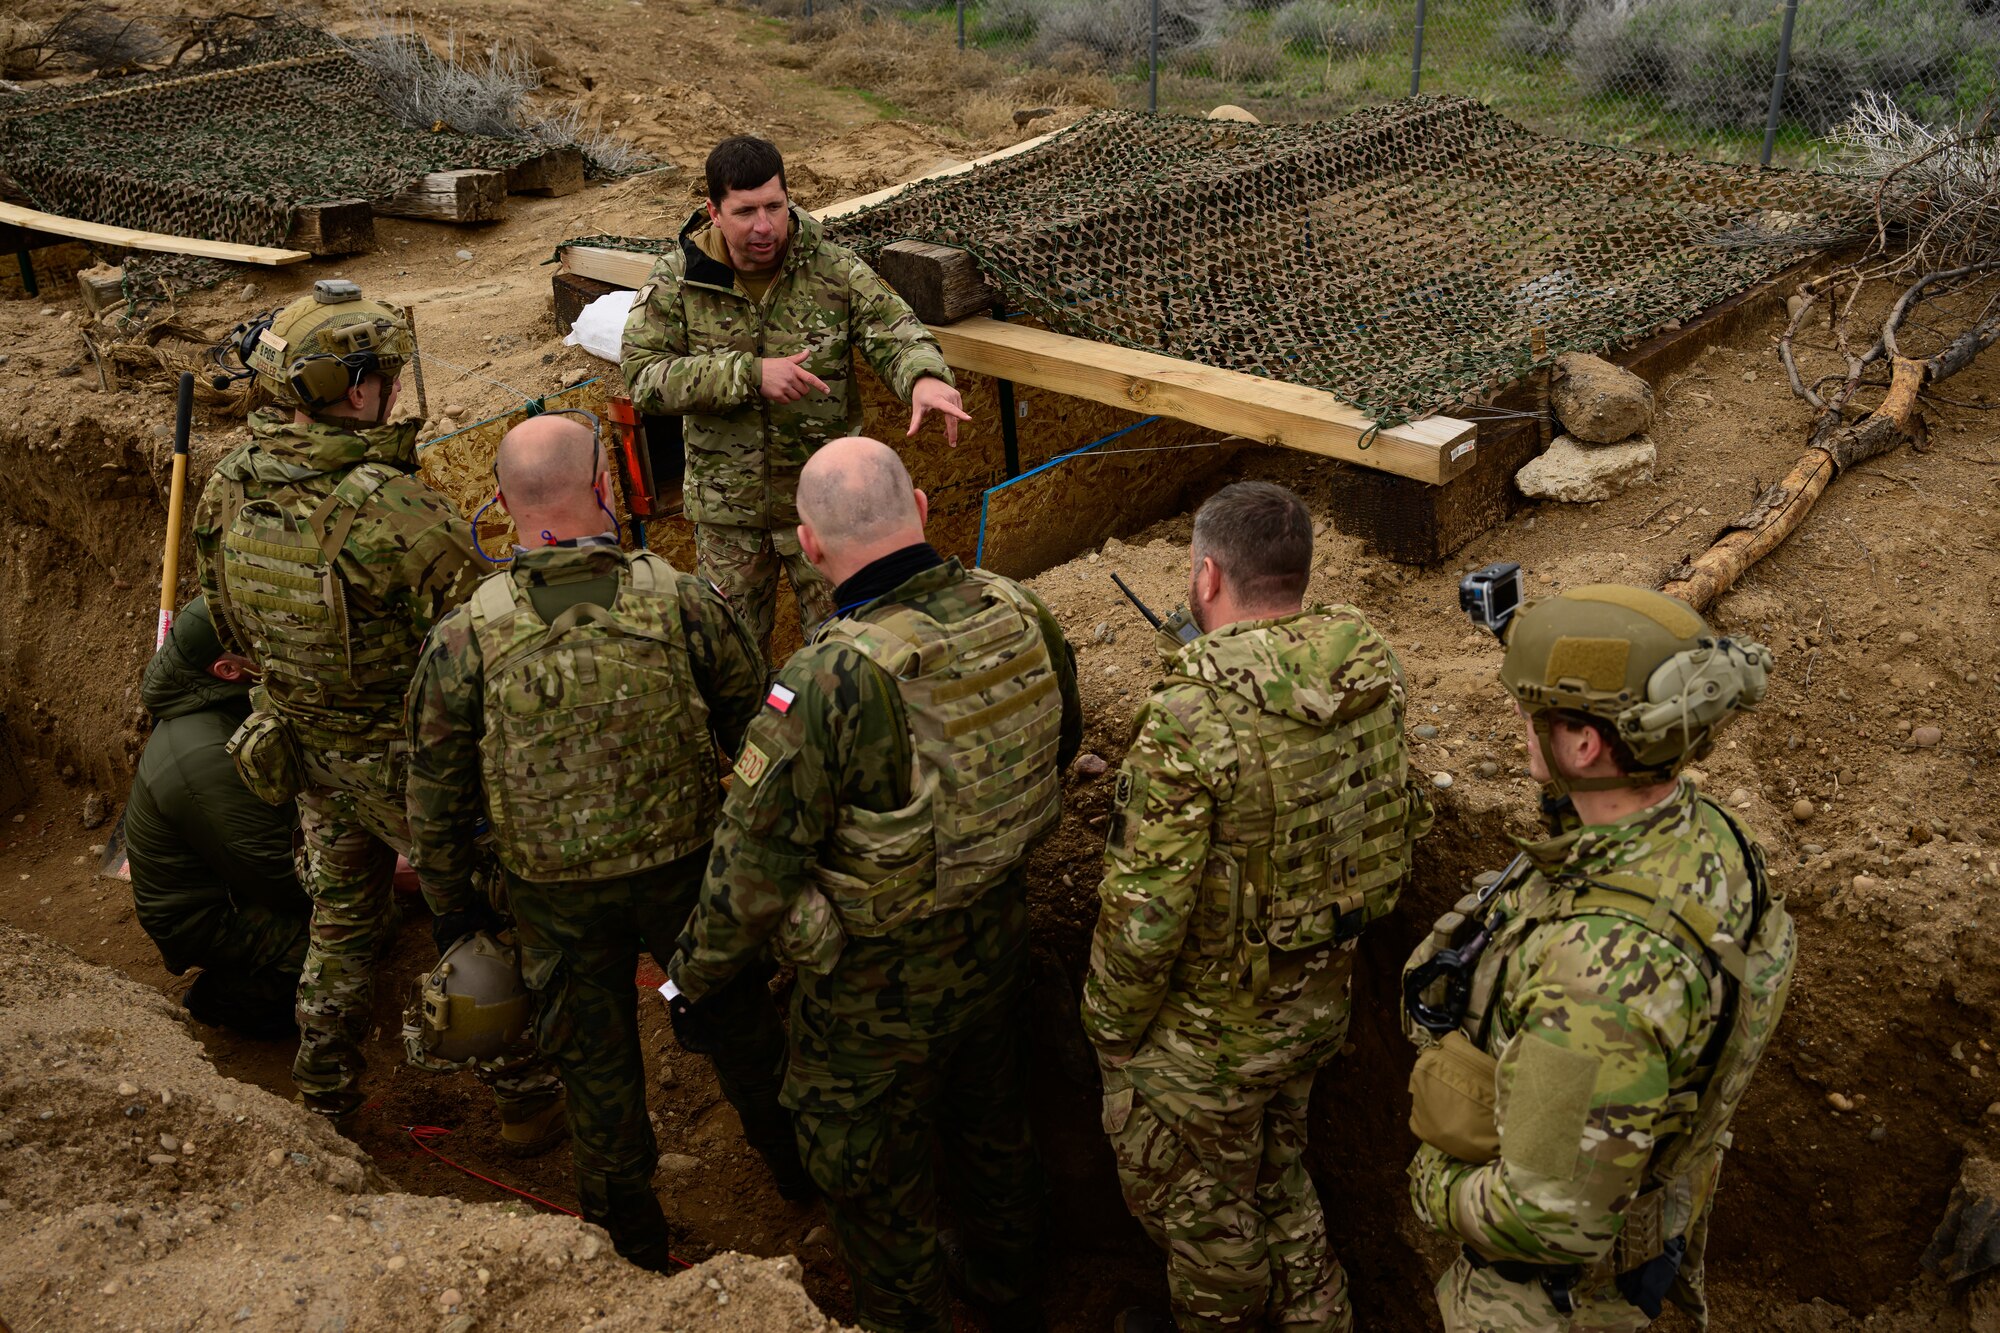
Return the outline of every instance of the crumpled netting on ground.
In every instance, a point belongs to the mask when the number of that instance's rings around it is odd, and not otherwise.
[[[871,259],[885,243],[908,238],[967,248],[1009,304],[1061,332],[1330,390],[1388,425],[1471,402],[1532,370],[1531,330],[1546,329],[1547,360],[1566,350],[1604,352],[1690,318],[1806,256],[1812,237],[1851,230],[1867,208],[1867,188],[1855,180],[1645,155],[1541,137],[1466,99],[1420,97],[1312,125],[1262,125],[1098,111],[1038,148],[955,177],[914,185],[883,204],[831,222],[830,233]]]
[[[170,234],[261,245],[283,244],[298,205],[345,199],[383,197],[427,172],[467,168],[505,169],[543,152],[541,143],[415,131],[394,121],[374,90],[374,76],[323,33],[294,25],[260,31],[243,46],[176,70],[124,79],[103,79],[0,100],[0,169],[38,209],[69,217]]]

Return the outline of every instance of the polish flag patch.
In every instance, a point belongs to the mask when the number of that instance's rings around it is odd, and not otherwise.
[[[794,691],[781,684],[774,684],[769,691],[766,701],[767,705],[782,715],[787,713],[796,696]]]

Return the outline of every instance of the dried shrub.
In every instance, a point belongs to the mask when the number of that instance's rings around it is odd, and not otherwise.
[[[1285,48],[1302,54],[1347,56],[1367,54],[1386,49],[1395,37],[1395,20],[1390,14],[1326,0],[1291,0],[1273,13],[1270,35]]]

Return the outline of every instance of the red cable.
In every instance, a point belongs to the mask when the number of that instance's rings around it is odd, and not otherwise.
[[[446,1157],[429,1146],[429,1140],[448,1136],[452,1131],[442,1127],[427,1125],[411,1125],[404,1127],[416,1146],[442,1163],[473,1178],[531,1201],[562,1214],[580,1218],[581,1214],[526,1191],[484,1175]],[[692,1264],[669,1252],[668,1259],[684,1268],[693,1268]]]

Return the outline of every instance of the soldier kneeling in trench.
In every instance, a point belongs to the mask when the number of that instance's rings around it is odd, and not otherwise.
[[[1762,850],[1749,832],[1678,773],[1730,714],[1761,699],[1771,656],[1761,645],[1716,637],[1686,603],[1649,590],[1602,584],[1527,604],[1506,623],[1502,680],[1525,724],[1531,773],[1554,797],[1555,837],[1522,846],[1510,868],[1440,921],[1406,969],[1407,1030],[1423,1047],[1412,1080],[1412,1128],[1424,1142],[1409,1169],[1417,1217],[1463,1247],[1436,1290],[1449,1333],[1555,1330],[1619,1333],[1644,1327],[1670,1300],[1705,1322],[1703,1253],[1729,1122],[1782,1012],[1796,955],[1793,924],[1766,880]]]
[[[1295,494],[1264,481],[1226,486],[1202,506],[1195,520],[1188,610],[1199,636],[1162,635],[1168,672],[1140,715],[1117,785],[1082,1020],[1104,1066],[1104,1119],[1128,1207],[1166,1252],[1174,1322],[1182,1331],[1235,1329],[1349,1330],[1353,1323],[1345,1276],[1328,1243],[1322,1209],[1304,1164],[1309,1096],[1317,1073],[1346,1040],[1355,952],[1364,927],[1393,909],[1410,864],[1411,844],[1431,826],[1428,795],[1408,781],[1402,670],[1388,646],[1353,606],[1303,607],[1313,552],[1310,514]],[[1169,1327],[1159,1313],[1136,1307],[1117,1316],[1118,1333]]]
[[[717,748],[733,754],[764,696],[762,656],[744,624],[717,591],[648,552],[623,553],[609,508],[607,460],[592,429],[553,412],[515,427],[501,440],[496,465],[500,497],[525,541],[508,569],[490,576],[433,630],[408,698],[412,862],[440,920],[466,919],[477,904],[470,845],[481,814],[489,820],[517,933],[525,982],[536,998],[535,1039],[564,1082],[583,1217],[606,1228],[618,1252],[638,1265],[664,1272],[671,1262],[665,1218],[651,1186],[658,1151],[648,1115],[633,980],[642,944],[663,962],[693,909],[721,801]],[[714,996],[710,1015],[727,1039],[712,1052],[721,1086],[788,1198],[811,1193],[778,1091],[785,1043],[763,966],[751,966]]]
[[[197,1020],[269,1041],[297,1037],[294,998],[306,951],[311,902],[299,879],[294,847],[299,815],[295,804],[269,805],[246,787],[225,747],[251,709],[249,695],[257,673],[248,658],[224,650],[203,597],[197,597],[174,620],[167,641],[146,666],[140,699],[156,721],[136,771],[122,827],[138,920],[176,976],[198,966],[200,973],[182,1001]]]

